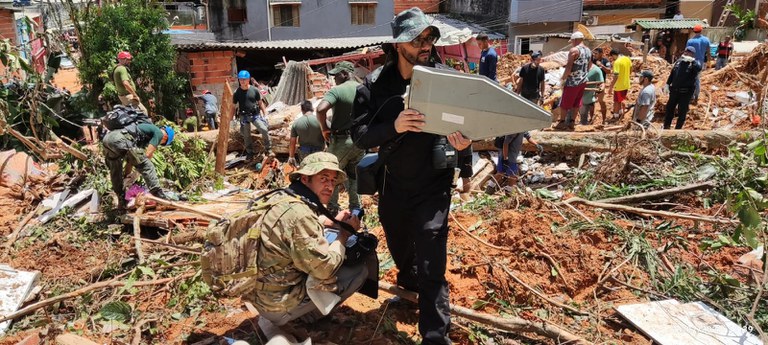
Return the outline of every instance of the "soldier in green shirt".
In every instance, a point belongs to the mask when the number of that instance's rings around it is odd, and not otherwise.
[[[337,86],[328,91],[317,109],[317,117],[323,130],[323,137],[330,142],[328,151],[338,158],[340,168],[345,171],[354,172],[357,165],[364,155],[364,151],[355,145],[350,134],[353,120],[352,115],[352,105],[355,98],[358,82],[352,79],[354,74],[354,65],[347,61],[341,61],[328,73],[333,75]],[[348,182],[343,184],[349,195],[349,209],[360,208],[360,197],[357,193],[357,184],[355,176],[350,176]],[[329,204],[329,210],[339,210],[338,198],[339,188],[337,187]],[[327,125],[327,112],[333,107],[333,114],[330,129]]]
[[[146,108],[142,103],[136,91],[135,85],[129,73],[127,67],[132,63],[132,55],[126,51],[122,51],[117,55],[118,65],[114,70],[112,76],[113,82],[119,98],[123,105],[129,105],[139,109],[146,114],[149,114]]]
[[[278,327],[298,318],[306,322],[312,322],[324,316],[308,296],[308,289],[332,292],[339,295],[341,302],[360,289],[369,273],[365,263],[345,264],[345,247],[349,234],[345,231],[339,231],[336,239],[327,240],[324,228],[332,227],[334,222],[320,215],[317,208],[310,208],[308,204],[289,194],[297,195],[320,207],[329,202],[335,186],[346,180],[346,175],[339,167],[335,156],[325,152],[316,152],[305,157],[298,170],[290,175],[292,182],[287,191],[278,191],[268,197],[267,203],[276,198],[277,202],[266,211],[261,219],[259,253],[256,265],[259,269],[255,292],[242,297],[252,302],[261,316]],[[355,229],[360,229],[360,220],[346,209],[335,217],[338,221],[345,222]]]
[[[125,129],[113,130],[106,134],[102,142],[106,164],[110,171],[110,178],[113,190],[118,195],[118,210],[123,211],[126,205],[123,177],[129,175],[133,166],[137,168],[144,180],[150,193],[160,198],[167,199],[167,197],[161,188],[155,168],[151,161],[154,153],[159,145],[163,144],[168,147],[173,141],[176,132],[168,125],[160,128],[150,123],[129,124]],[[124,158],[127,162],[123,172],[123,162]]]
[[[306,100],[301,103],[302,115],[292,124],[289,147],[289,156],[288,163],[297,166],[297,161],[296,156],[298,143],[298,162],[310,154],[325,150],[325,142],[322,133],[321,127],[313,111],[313,106],[310,101]]]

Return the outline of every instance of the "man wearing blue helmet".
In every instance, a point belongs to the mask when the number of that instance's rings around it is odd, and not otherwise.
[[[255,125],[262,138],[265,152],[269,153],[271,148],[271,143],[268,131],[268,123],[266,119],[266,110],[259,91],[257,88],[250,85],[250,72],[243,70],[238,73],[239,88],[235,92],[233,96],[233,106],[237,106],[237,113],[240,123],[240,132],[244,140],[246,155],[249,160],[254,158],[254,154],[253,143],[250,135],[251,123]]]
[[[176,132],[170,126],[159,127],[150,123],[137,123],[124,128],[108,132],[102,141],[106,163],[110,171],[110,178],[113,189],[118,197],[118,210],[123,211],[126,205],[123,177],[129,175],[134,165],[143,178],[151,194],[159,198],[168,199],[161,188],[155,168],[151,161],[154,153],[159,145],[169,146],[173,141]],[[123,168],[124,158],[127,162]]]

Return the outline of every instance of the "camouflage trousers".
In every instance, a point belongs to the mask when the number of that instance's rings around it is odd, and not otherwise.
[[[334,310],[340,306],[349,297],[360,289],[367,278],[368,274],[368,270],[364,262],[353,265],[343,265],[336,274],[337,278],[338,291],[337,293],[341,299],[335,307]],[[293,320],[300,319],[306,323],[311,323],[320,319],[324,316],[311,300],[306,296],[302,302],[292,309],[286,312],[268,312],[259,310],[259,315],[267,319],[277,326],[281,326]]]
[[[353,141],[350,135],[332,135],[329,147],[328,152],[333,154],[338,158],[339,164],[339,168],[348,174],[348,178],[343,184],[349,196],[349,209],[359,208],[361,204],[360,196],[357,192],[357,186],[356,177],[348,172],[356,172],[356,166],[364,155],[364,151],[355,146]],[[339,196],[340,186],[337,186],[328,205],[329,210],[340,210],[340,206],[338,202]]]
[[[102,141],[106,164],[110,171],[110,178],[113,190],[121,197],[124,195],[123,177],[123,162],[125,158],[142,176],[149,190],[160,187],[159,180],[155,168],[150,159],[146,157],[144,149],[136,147],[135,140],[126,130],[117,130],[107,133]]]

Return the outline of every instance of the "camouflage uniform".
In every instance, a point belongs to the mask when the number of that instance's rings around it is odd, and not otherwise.
[[[123,176],[123,158],[127,159],[129,163],[139,171],[144,180],[149,191],[161,188],[154,165],[146,155],[144,149],[149,143],[150,138],[136,138],[125,129],[108,132],[102,141],[106,164],[110,171],[110,177],[113,189],[121,199],[124,195]],[[160,129],[153,125],[149,124],[141,124],[139,127],[139,133],[143,132],[142,129],[152,126],[161,131]]]
[[[344,252],[336,242],[331,246],[325,238],[323,225],[319,222],[318,215],[308,205],[284,192],[277,192],[266,201],[280,200],[265,213],[261,229],[259,252],[257,262],[260,272],[259,283],[253,296],[243,296],[251,301],[262,316],[279,326],[298,318],[311,322],[323,316],[307,296],[306,281],[310,275],[319,280],[336,279],[337,291],[343,301],[360,288],[367,276],[367,270],[363,264],[348,266],[344,265]],[[302,161],[300,169],[292,175],[294,181],[290,188],[298,194],[312,199],[314,193],[294,178],[300,174],[313,175],[326,168],[339,171],[336,158],[328,153],[321,152],[309,155]],[[329,167],[327,159],[329,155],[334,161],[333,167]],[[314,173],[306,173],[309,165],[310,171],[314,164],[315,169]]]

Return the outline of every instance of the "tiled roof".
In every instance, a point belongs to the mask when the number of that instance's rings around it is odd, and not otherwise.
[[[702,25],[702,27],[710,27],[707,23],[699,19],[665,19],[661,20],[636,20],[634,24],[644,29],[653,29],[657,30],[674,29],[691,29],[697,25]]]

